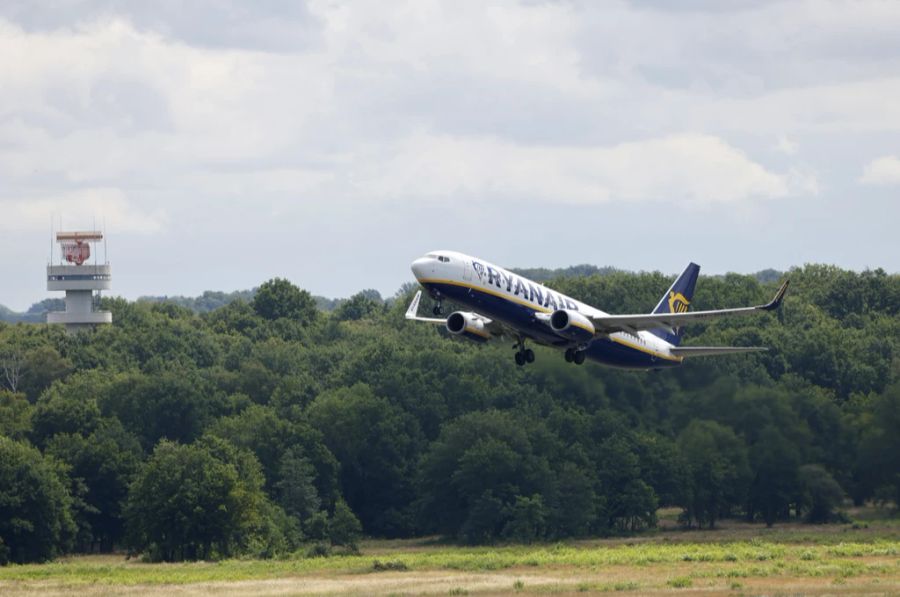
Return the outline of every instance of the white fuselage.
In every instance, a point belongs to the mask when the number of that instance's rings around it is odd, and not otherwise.
[[[539,343],[564,349],[572,347],[573,343],[553,333],[547,322],[550,314],[561,309],[575,311],[589,317],[608,315],[602,311],[486,261],[454,251],[434,251],[414,261],[411,268],[418,281],[435,299],[447,298],[471,308],[478,314],[503,323],[522,335]],[[578,348],[588,351],[587,357],[610,365],[632,368],[656,368],[680,364],[682,359],[670,353],[672,345],[651,332],[634,332],[618,332],[596,337]]]

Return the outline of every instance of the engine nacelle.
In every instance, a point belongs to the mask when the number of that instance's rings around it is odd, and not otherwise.
[[[450,314],[446,321],[446,328],[451,334],[456,335],[463,336],[469,339],[482,342],[489,340],[491,335],[487,328],[490,322],[477,314],[470,312],[457,311]]]
[[[579,342],[586,342],[591,340],[595,334],[595,328],[592,322],[585,316],[578,311],[567,309],[562,309],[554,311],[550,316],[549,321],[551,329],[560,336]]]

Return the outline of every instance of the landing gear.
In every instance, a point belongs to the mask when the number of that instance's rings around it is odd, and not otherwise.
[[[517,365],[522,366],[528,363],[533,363],[535,360],[535,354],[532,349],[525,348],[525,340],[523,337],[519,337],[517,344],[513,346],[518,349],[515,355],[515,361]]]
[[[432,311],[435,316],[438,316],[442,315],[443,311],[441,302],[437,302]]]
[[[586,354],[584,350],[577,350],[573,348],[570,348],[566,350],[564,355],[567,362],[573,362],[577,365],[583,364],[586,358]]]
[[[530,349],[526,349],[523,351],[517,351],[515,354],[515,361],[517,365],[522,366],[528,363],[533,363],[535,360],[535,353]]]

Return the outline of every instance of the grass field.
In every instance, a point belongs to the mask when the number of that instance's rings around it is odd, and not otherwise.
[[[795,524],[766,528],[727,521],[716,531],[680,531],[663,527],[660,531],[634,538],[581,541],[542,545],[471,548],[442,545],[424,540],[363,542],[360,555],[272,560],[232,560],[212,563],[148,564],[118,556],[78,556],[47,564],[0,567],[0,595],[214,595],[274,595],[352,593],[363,595],[418,594],[464,595],[468,594],[629,592],[633,594],[724,595],[870,594],[900,595],[900,521],[868,511],[854,513],[856,524],[811,526]]]

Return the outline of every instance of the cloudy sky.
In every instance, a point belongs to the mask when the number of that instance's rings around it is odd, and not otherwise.
[[[389,295],[410,278],[408,263],[431,248],[455,248],[507,266],[560,266],[583,263],[676,273],[691,259],[712,273],[753,271],[816,262],[900,270],[900,2],[863,0],[791,2],[688,0],[472,2],[419,0],[404,2],[161,0],[150,2],[2,0],[0,18],[0,303],[20,310],[47,296],[44,279],[51,221],[80,229],[105,220],[116,295],[183,294],[250,288],[273,276],[283,276],[319,295],[344,296],[368,287]]]

